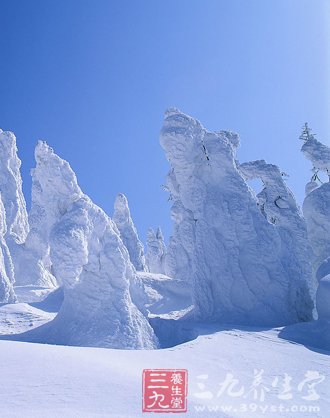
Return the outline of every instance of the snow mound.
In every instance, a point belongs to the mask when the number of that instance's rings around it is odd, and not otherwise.
[[[160,274],[155,274],[143,272],[139,272],[138,275],[144,286],[145,292],[147,296],[145,304],[150,316],[152,317],[156,316],[168,318],[175,318],[181,311],[191,307],[192,303],[191,288],[188,283],[183,281]]]
[[[0,335],[8,334],[6,335],[21,333],[39,326],[50,321],[54,318],[55,314],[43,311],[32,306],[26,303],[18,303],[14,304],[7,304],[0,307]]]
[[[263,213],[235,160],[239,139],[237,134],[225,131],[209,132],[196,120],[172,108],[165,116],[160,141],[171,166],[166,185],[172,204],[172,217],[174,221],[174,231],[169,244],[166,260],[166,273],[175,278],[190,281],[192,285],[196,319],[220,320],[224,323],[235,323],[261,325],[282,325],[312,318],[313,303],[311,266],[299,252],[305,244],[308,249],[306,228],[291,194],[280,181],[277,167],[268,166],[261,162],[244,166],[246,172],[253,167],[253,176],[262,174],[263,178],[267,177],[268,185],[259,198],[268,199],[267,205],[268,217]],[[292,237],[300,237],[296,247],[291,252]],[[272,211],[278,215],[279,223],[271,222]],[[271,203],[272,193],[277,194]],[[276,200],[277,195],[282,196]]]
[[[137,230],[135,226],[131,217],[130,210],[128,205],[128,201],[125,195],[120,193],[117,196],[115,201],[113,218],[112,218],[119,230],[121,238],[129,253],[130,259],[136,270],[141,271],[146,271],[146,264],[144,254],[144,250],[143,245],[139,239],[138,236]]]

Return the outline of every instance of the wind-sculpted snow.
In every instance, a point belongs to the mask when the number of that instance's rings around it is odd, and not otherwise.
[[[21,161],[18,157],[17,152],[16,139],[14,134],[10,132],[5,132],[0,129],[0,187],[3,204],[6,212],[6,223],[7,227],[6,238],[8,241],[8,245],[10,245],[12,241],[19,244],[24,242],[29,231],[29,227],[25,201],[22,189],[22,180],[20,171]]]
[[[13,133],[0,130],[0,186],[3,209],[4,224],[2,242],[2,249],[3,257],[7,266],[6,271],[1,274],[3,278],[2,280],[6,281],[5,277],[8,276],[11,286],[15,281],[19,283],[20,259],[22,245],[26,239],[29,229],[28,218],[24,196],[22,190],[22,180],[20,170],[21,162],[17,154],[16,138]],[[13,299],[12,292],[12,288],[6,297],[2,297],[2,300]]]
[[[130,259],[136,270],[141,271],[146,271],[146,263],[144,255],[144,249],[142,244],[138,237],[137,229],[136,228],[131,217],[130,211],[127,199],[125,195],[120,193],[116,198],[114,208],[113,220],[118,228],[121,238],[129,253]]]
[[[7,231],[6,220],[6,214],[2,199],[0,195],[0,303],[12,303],[16,301],[16,298],[13,287],[14,279],[14,270],[12,261],[10,253],[4,237]]]
[[[56,318],[51,322],[22,336],[23,340],[62,344],[134,349],[156,347],[156,339],[146,318],[135,305],[140,303],[133,298],[140,299],[143,288],[136,276],[135,270],[130,261],[128,252],[121,239],[117,228],[110,218],[85,195],[81,192],[74,173],[68,163],[60,158],[44,143],[39,143],[36,154],[37,158],[37,167],[33,176],[39,186],[34,194],[35,204],[40,210],[34,212],[35,225],[39,220],[47,229],[43,235],[38,229],[36,236],[42,245],[47,241],[49,246],[49,257],[52,271],[64,289],[64,301]],[[45,206],[45,199],[48,199],[47,212],[42,211]]]
[[[83,195],[77,183],[75,175],[67,162],[59,158],[45,142],[39,140],[35,151],[36,167],[31,171],[32,177],[32,203],[29,218],[30,230],[25,243],[20,252],[20,258],[19,269],[17,273],[17,282],[22,285],[31,284],[46,287],[52,287],[57,285],[57,281],[52,273],[51,268],[49,238],[50,232],[54,224],[65,211],[67,206]],[[58,278],[59,284],[62,278]]]
[[[274,230],[280,235],[281,243],[281,251],[279,255],[282,261],[282,264],[291,281],[294,282],[298,271],[300,275],[298,283],[292,283],[292,291],[295,292],[300,286],[299,282],[306,284],[305,293],[300,295],[302,304],[306,303],[309,297],[308,294],[314,295],[317,284],[313,279],[313,274],[312,265],[310,261],[313,256],[313,251],[308,241],[307,226],[295,199],[291,191],[287,186],[283,179],[284,175],[276,165],[268,164],[263,160],[260,160],[242,164],[238,166],[240,172],[246,180],[260,179],[264,186],[262,191],[256,196],[259,209],[268,221],[278,227]]]
[[[306,185],[306,196],[303,205],[304,218],[306,218],[308,230],[308,235],[315,254],[315,260],[314,265],[317,279],[319,280],[324,276],[330,273],[330,182],[321,183],[317,176],[318,170],[323,171],[329,175],[330,173],[330,148],[319,142],[313,137],[303,143],[302,150],[304,154],[313,164],[315,174],[310,182]]]
[[[308,140],[304,141],[304,143],[301,149],[304,154],[306,158],[312,162],[315,169],[325,171],[330,175],[330,148],[320,142],[312,135],[310,135]]]
[[[156,232],[150,227],[147,232],[147,251],[146,258],[148,269],[151,273],[164,274],[165,272],[165,267],[166,247],[161,229],[158,227]]]
[[[312,318],[311,268],[306,258],[306,250],[299,254],[304,245],[308,248],[305,226],[292,196],[284,184],[278,169],[261,162],[245,165],[245,175],[262,177],[268,183],[257,201],[240,172],[235,159],[239,140],[237,134],[225,131],[209,132],[196,120],[172,108],[166,114],[160,140],[171,166],[167,186],[172,202],[172,217],[174,221],[174,231],[169,246],[167,260],[172,276],[192,281],[195,307],[195,317],[199,319],[213,319],[229,322],[269,325],[282,325]],[[298,243],[291,244],[298,237]]]

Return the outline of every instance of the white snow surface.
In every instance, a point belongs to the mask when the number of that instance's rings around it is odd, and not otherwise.
[[[136,227],[135,226],[131,217],[130,211],[127,198],[124,194],[121,193],[117,195],[114,206],[113,220],[118,228],[121,238],[129,253],[130,259],[136,270],[141,271],[146,271],[146,264],[143,245],[139,239]]]
[[[209,132],[196,120],[175,109],[170,109],[166,114],[160,138],[161,144],[171,165],[167,186],[172,202],[172,217],[174,221],[174,231],[169,244],[166,263],[168,275],[192,282],[196,318],[218,320],[222,322],[272,326],[288,324],[312,318],[313,296],[311,266],[299,251],[309,245],[306,238],[306,228],[291,194],[278,176],[279,170],[262,162],[250,164],[249,169],[253,174],[267,179],[268,184],[259,198],[267,201],[267,216],[263,215],[260,205],[245,180],[235,159],[236,149],[239,144],[238,135],[231,132]],[[282,196],[280,200],[271,201],[273,194]],[[274,213],[280,223],[270,221]],[[298,244],[292,244],[292,237],[298,237]],[[249,168],[245,164],[245,175]]]
[[[278,330],[257,330],[231,329],[219,331],[205,328],[197,339],[174,348],[159,350],[130,351],[95,348],[55,346],[6,341],[0,341],[0,374],[4,383],[0,395],[1,415],[7,418],[24,416],[26,418],[61,417],[71,418],[76,417],[85,418],[98,417],[131,418],[143,417],[141,397],[142,369],[159,368],[173,369],[182,368],[188,369],[188,413],[176,415],[184,417],[230,418],[243,417],[292,418],[296,416],[300,418],[328,418],[330,411],[330,373],[328,353],[313,351],[301,345],[278,338]],[[303,399],[308,396],[308,385],[304,384],[300,391],[297,387],[304,381],[308,372],[325,376],[325,380],[314,387],[319,398],[316,402]],[[232,387],[233,392],[244,390],[244,395],[231,396],[228,388],[219,396],[220,385],[230,375],[238,382]],[[289,392],[293,399],[281,400],[285,375],[291,378]],[[261,382],[253,390],[255,375],[261,373]],[[245,405],[252,405],[252,412],[238,412]],[[272,405],[276,408],[284,407],[284,412],[270,410]],[[307,408],[315,406],[321,410],[311,413]],[[291,412],[291,407],[301,408],[301,412]],[[263,390],[265,394],[264,402],[259,400]],[[156,414],[160,417],[167,418],[169,414]]]
[[[148,229],[147,234],[147,248],[146,259],[148,271],[152,273],[165,274],[166,245],[165,244],[163,235],[159,226],[156,231],[156,232],[151,228]]]

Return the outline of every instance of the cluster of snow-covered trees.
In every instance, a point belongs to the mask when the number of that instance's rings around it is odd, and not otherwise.
[[[302,151],[313,164],[313,178],[307,185],[302,214],[278,167],[261,160],[241,164],[235,159],[240,137],[231,131],[209,132],[196,120],[174,108],[166,113],[160,141],[170,165],[166,188],[170,195],[173,232],[167,249],[160,229],[148,231],[146,253],[134,225],[126,197],[122,193],[116,197],[112,219],[82,192],[70,164],[59,157],[45,142],[39,141],[35,152],[36,166],[32,171],[32,202],[29,214],[26,209],[15,136],[9,132],[0,132],[0,302],[16,302],[15,286],[31,285],[48,288],[64,287],[64,299],[61,309],[53,321],[30,332],[30,340],[50,343],[127,348],[156,348],[158,343],[153,328],[149,324],[144,285],[137,271],[163,274],[186,283],[193,297],[193,319],[241,324],[276,326],[312,320],[315,315],[315,299],[320,317],[330,320],[329,305],[330,295],[330,183],[319,181],[318,171],[330,172],[330,149],[316,140],[306,125],[302,138]],[[256,195],[247,182],[257,178],[263,182],[263,190]]]

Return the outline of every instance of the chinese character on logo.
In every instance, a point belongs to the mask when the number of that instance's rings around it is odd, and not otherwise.
[[[187,370],[181,369],[145,369],[143,372],[143,412],[187,412]]]

